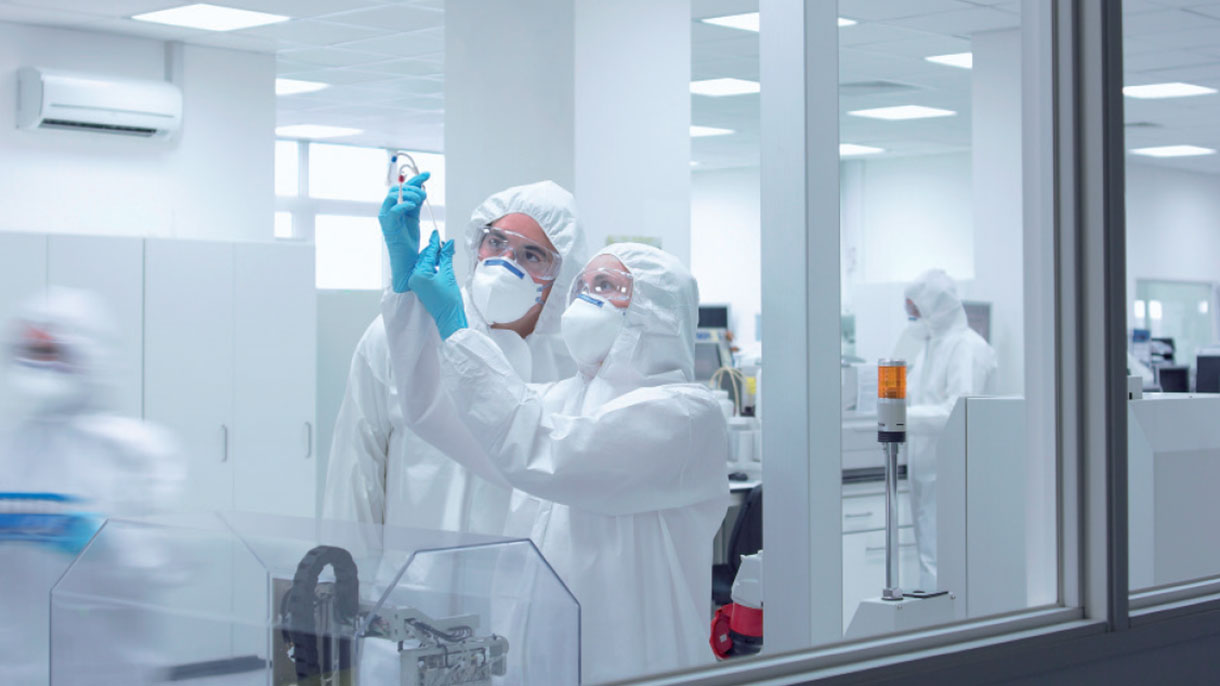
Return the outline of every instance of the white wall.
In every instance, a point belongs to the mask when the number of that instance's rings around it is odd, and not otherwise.
[[[1129,158],[1127,166],[1127,318],[1130,323],[1137,279],[1157,279],[1220,282],[1220,177],[1135,162]]]
[[[698,282],[701,301],[705,303],[729,303],[731,316],[730,327],[740,344],[747,345],[755,341],[755,316],[761,309],[760,218],[759,168],[743,168],[692,173],[690,233],[690,267]]]
[[[184,120],[180,137],[166,141],[67,131],[28,131],[15,128],[16,69],[26,65],[145,79],[165,79],[167,72],[166,44],[160,41],[107,34],[0,23],[0,203],[0,230],[37,232],[255,240],[271,240],[273,210],[273,144],[275,119],[274,56],[195,46],[182,46],[179,72],[184,93]]]

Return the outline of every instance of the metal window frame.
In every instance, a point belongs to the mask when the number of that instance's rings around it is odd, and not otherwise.
[[[801,584],[790,593],[768,596],[766,642],[792,651],[636,682],[655,686],[804,683],[816,680],[890,678],[949,662],[991,664],[983,674],[995,678],[994,663],[1012,664],[1050,644],[1120,633],[1131,626],[1127,595],[1124,153],[1123,149],[1121,3],[1104,0],[1023,0],[1024,19],[1041,27],[1025,37],[1026,87],[1052,94],[1026,106],[1025,181],[1046,184],[1026,197],[1027,222],[1050,222],[1054,289],[1026,291],[1054,308],[1055,434],[1059,460],[1060,606],[911,634],[816,649],[792,649],[794,644],[810,645],[832,622],[810,618],[823,604],[811,590],[820,578],[813,562],[814,543],[827,537],[807,518],[838,505],[840,496],[815,479],[818,458],[839,445],[836,437],[817,447],[818,411],[833,394],[815,383],[828,377],[830,352],[823,349],[837,328],[823,310],[838,297],[838,250],[829,257],[818,250],[838,245],[837,155],[826,151],[838,139],[837,97],[817,97],[837,91],[837,39],[826,38],[836,4],[781,0],[761,0],[762,128],[763,290],[765,338],[787,343],[767,356],[768,408],[764,470],[782,448],[799,456],[788,460],[785,486],[769,493],[769,508],[776,509],[776,492],[803,491],[809,502],[778,506],[783,513],[766,518],[767,538],[793,534],[787,545],[767,550],[767,583]],[[821,575],[838,576],[841,563]],[[838,625],[840,609],[826,612]],[[837,362],[838,338],[831,347]]]

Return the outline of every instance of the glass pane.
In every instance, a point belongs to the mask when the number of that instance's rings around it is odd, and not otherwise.
[[[309,195],[314,198],[374,202],[379,204],[385,197],[388,156],[384,149],[331,144],[311,143],[309,155]]]
[[[364,216],[318,215],[315,222],[316,268],[316,284],[318,289],[379,290],[384,284],[382,269],[383,238],[376,218]]]
[[[1038,272],[1037,256],[1024,256],[1028,231],[1040,231],[1038,222],[1023,222],[1022,147],[1022,19],[1017,2],[939,13],[944,8],[880,0],[855,0],[839,4],[842,393],[842,524],[843,632],[850,639],[910,630],[1057,603],[1055,454],[1029,426],[1054,426],[1054,404],[1026,396],[1026,380],[1036,374],[1053,381],[1053,362],[1036,356],[1053,334],[1051,310],[1025,301],[1024,280],[1052,277]],[[905,430],[878,435],[887,402],[878,400],[878,360],[902,360],[906,371]],[[887,544],[886,465],[898,468],[895,527]],[[882,600],[886,595],[903,595],[901,602]]]
[[[1124,98],[1126,162],[1126,194],[1128,422],[1129,587],[1134,593],[1220,575],[1220,550],[1197,535],[1220,517],[1220,500],[1215,499],[1214,486],[1220,478],[1220,436],[1209,430],[1220,407],[1220,327],[1215,300],[1220,277],[1220,241],[1215,240],[1220,217],[1220,135],[1214,124],[1220,120],[1220,72],[1214,68],[1215,31],[1220,30],[1220,18],[1178,7],[1146,7],[1144,3],[1126,2],[1124,6]]]
[[[274,178],[275,192],[277,196],[296,196],[299,192],[299,165],[298,152],[299,144],[295,141],[280,140],[275,142],[275,165]]]
[[[274,238],[287,239],[294,237],[292,215],[290,212],[279,211],[274,213]]]

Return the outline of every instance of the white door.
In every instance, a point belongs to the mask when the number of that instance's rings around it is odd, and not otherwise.
[[[142,376],[143,348],[144,240],[139,238],[88,236],[54,235],[49,237],[47,263],[49,284],[87,290],[97,295],[107,307],[115,338],[111,343],[114,354],[111,368],[107,371],[113,384],[113,394],[109,407],[123,416],[142,417],[143,380]]]
[[[12,233],[0,233],[0,345],[6,346],[12,331],[12,322],[17,310],[27,298],[44,289],[46,285],[47,239],[45,235]],[[0,429],[11,425],[17,411],[14,400],[10,395],[5,368],[9,359],[7,347],[0,356]]]
[[[149,239],[146,243],[145,330],[145,417],[169,429],[177,438],[188,460],[188,478],[181,505],[190,510],[231,510],[233,505],[232,437],[233,433],[233,244],[192,241]]]
[[[313,246],[305,244],[252,243],[235,245],[235,322],[236,346],[235,371],[235,509],[310,517],[315,515],[316,464],[315,454],[316,304]]]

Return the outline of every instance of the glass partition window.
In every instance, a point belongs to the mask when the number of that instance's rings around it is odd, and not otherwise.
[[[1220,70],[1215,63],[1215,35],[1220,29],[1220,14],[1206,7],[1181,7],[1160,3],[1125,2],[1123,16],[1126,173],[1127,364],[1130,390],[1128,408],[1128,479],[1129,577],[1133,609],[1154,602],[1163,589],[1220,576],[1220,550],[1199,534],[1220,517],[1214,486],[1220,479],[1220,435],[1213,429],[1220,402],[1220,361],[1215,284],[1220,283],[1220,158],[1220,92]]]
[[[380,290],[386,282],[382,272],[383,239],[376,217],[362,216],[318,215],[315,221],[316,269],[317,289],[345,289]]]
[[[842,374],[842,626],[844,638],[855,639],[1057,604],[1056,451],[1028,429],[1037,418],[1053,427],[1055,407],[1046,398],[1026,397],[1026,378],[1031,374],[1053,375],[1053,363],[1037,358],[1038,343],[1053,335],[1053,310],[1025,300],[1024,280],[1054,278],[1024,256],[1028,233],[1047,229],[1023,220],[1022,17],[1016,4],[912,3],[855,0],[840,3],[839,14],[853,22],[839,28],[839,56]],[[902,360],[906,370],[906,433],[898,451],[894,527],[887,533],[885,446],[879,442],[878,360]],[[906,597],[900,604],[881,600],[897,590]]]

